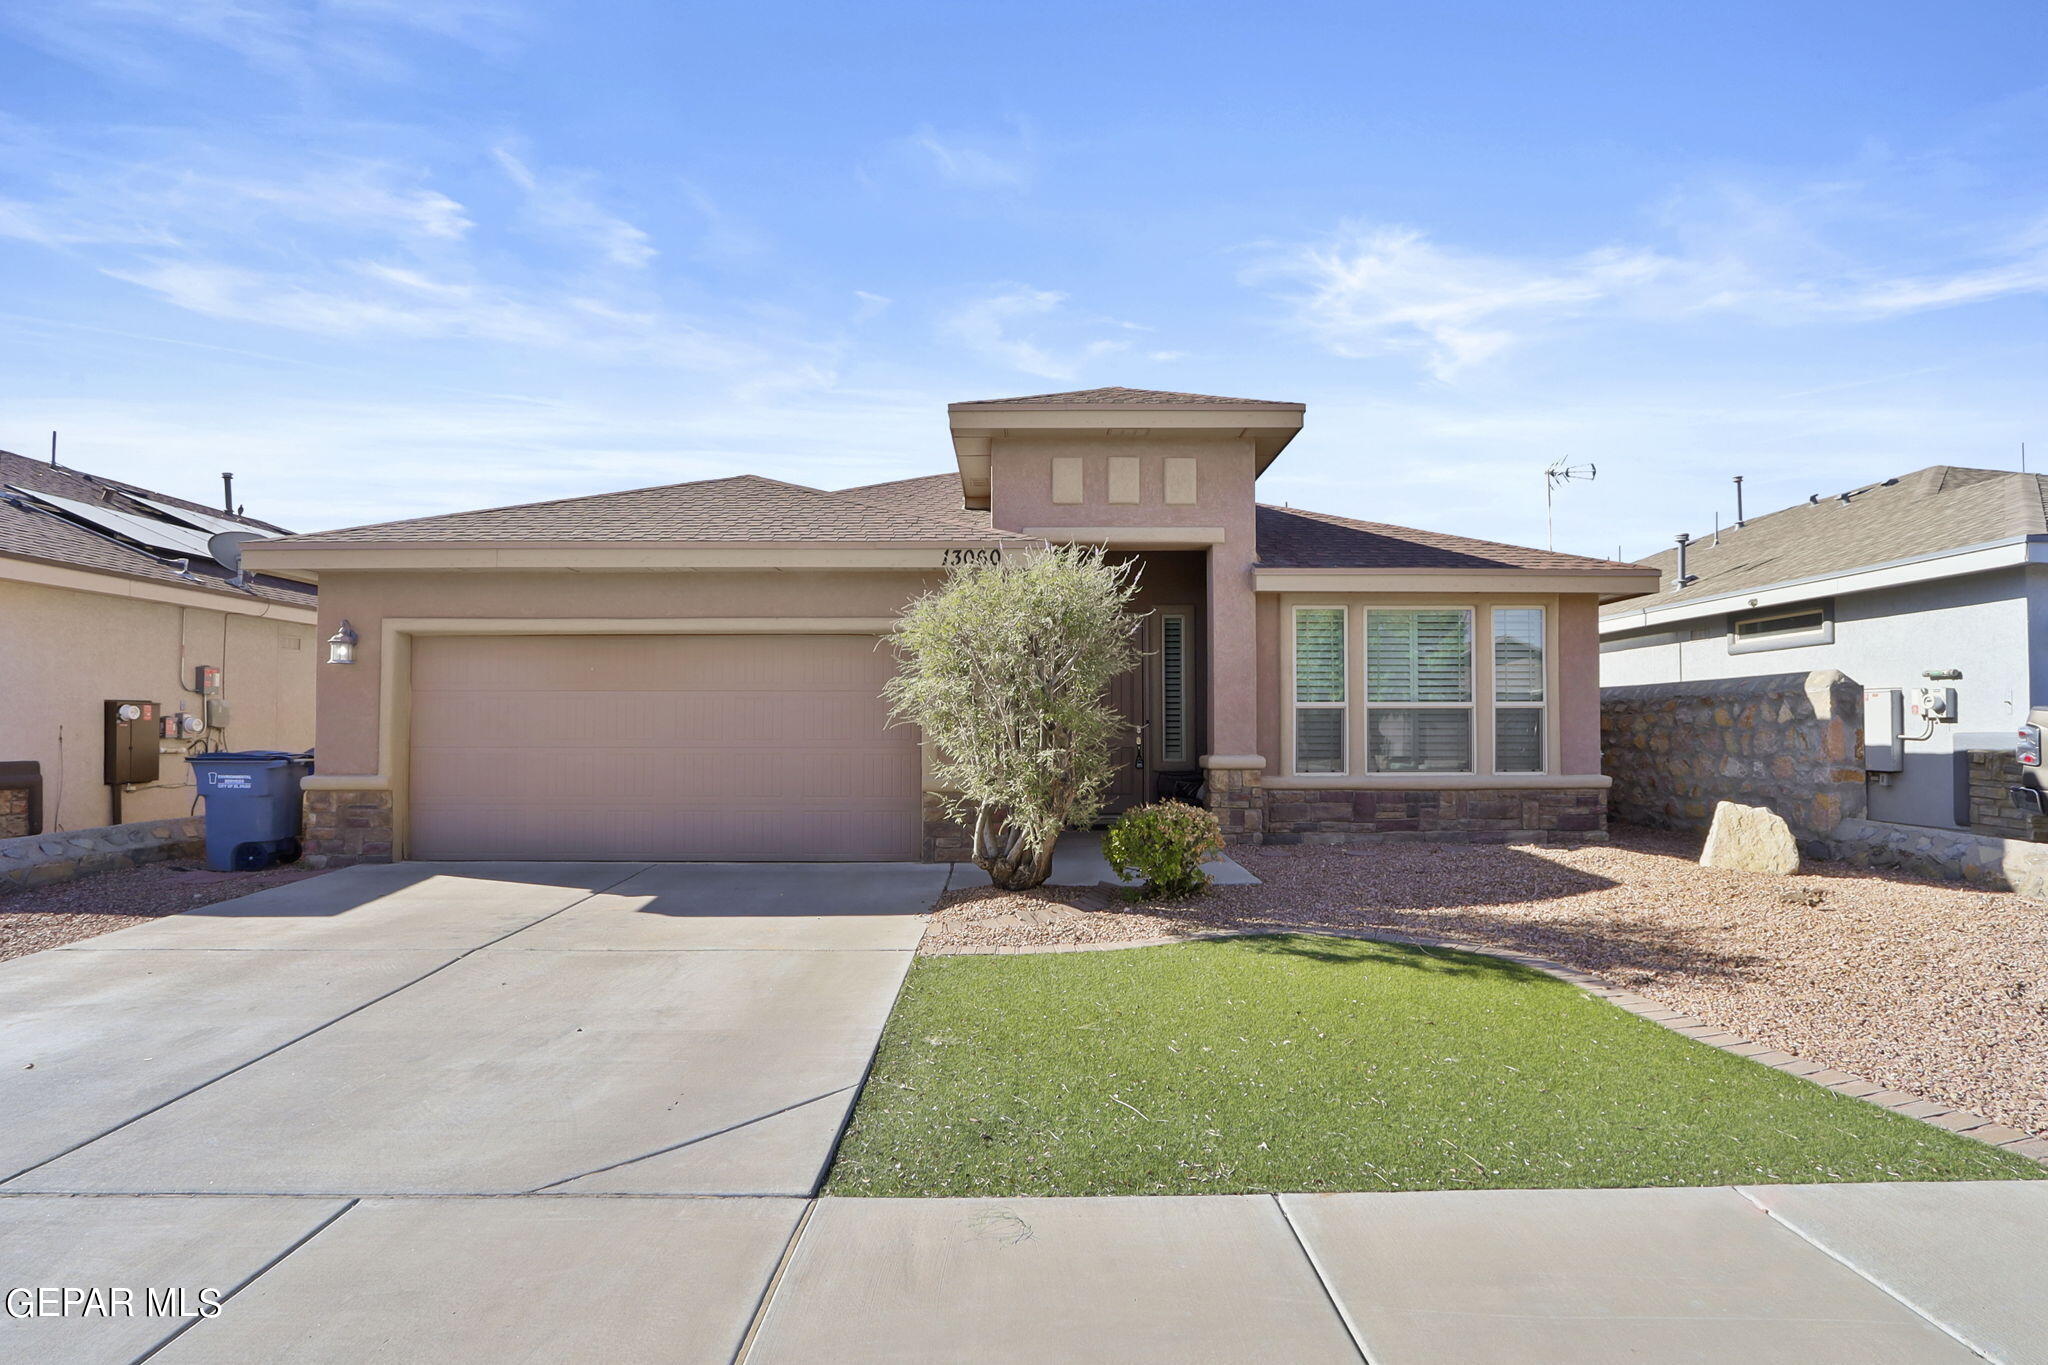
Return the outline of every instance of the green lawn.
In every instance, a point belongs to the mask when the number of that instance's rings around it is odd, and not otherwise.
[[[2035,1164],[1692,1041],[1545,975],[1487,957],[1341,939],[1285,935],[1107,952],[922,958],[913,967],[828,1182],[831,1194],[876,1196],[1077,1195],[1668,1185],[2043,1177]]]

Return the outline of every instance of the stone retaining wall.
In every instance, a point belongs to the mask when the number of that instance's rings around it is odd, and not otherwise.
[[[1810,853],[1819,853],[1840,822],[1866,814],[1860,686],[1836,669],[1810,673],[1608,688],[1602,691],[1603,768],[1613,780],[1609,807],[1615,820],[1666,828],[1706,829],[1720,800],[1765,807],[1781,814]]]
[[[1827,856],[1860,867],[1894,869],[1931,878],[1960,881],[1994,890],[2010,891],[2048,901],[2048,844],[1998,837],[1957,830],[1945,830],[1851,818],[1842,822],[1828,845]]]
[[[393,801],[389,790],[306,789],[303,793],[302,843],[305,864],[318,868],[346,866],[361,863],[390,863],[393,855]]]
[[[169,820],[146,821],[0,840],[0,895],[81,876],[166,860],[202,857],[204,842],[204,818],[195,816]]]
[[[1545,842],[1592,842],[1606,839],[1607,793],[1601,789],[1511,789],[1392,790],[1272,789],[1266,792],[1265,842],[1271,844],[1355,844],[1411,840],[1474,843]]]

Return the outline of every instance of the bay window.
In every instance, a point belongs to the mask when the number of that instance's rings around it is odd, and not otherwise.
[[[1296,605],[1292,613],[1293,696],[1291,700],[1292,773],[1323,775],[1541,774],[1548,769],[1547,617],[1543,606],[1401,606]],[[1358,667],[1362,684],[1354,688],[1348,674]]]

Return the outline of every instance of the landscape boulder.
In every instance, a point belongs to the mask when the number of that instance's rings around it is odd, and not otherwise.
[[[1700,862],[1702,866],[1781,875],[1795,874],[1801,865],[1799,847],[1786,820],[1768,808],[1723,801],[1717,804]]]

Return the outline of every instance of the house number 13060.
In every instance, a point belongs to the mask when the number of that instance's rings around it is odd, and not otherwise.
[[[942,551],[942,565],[946,567],[977,565],[993,565],[1001,562],[1001,551],[996,548],[947,548]]]

